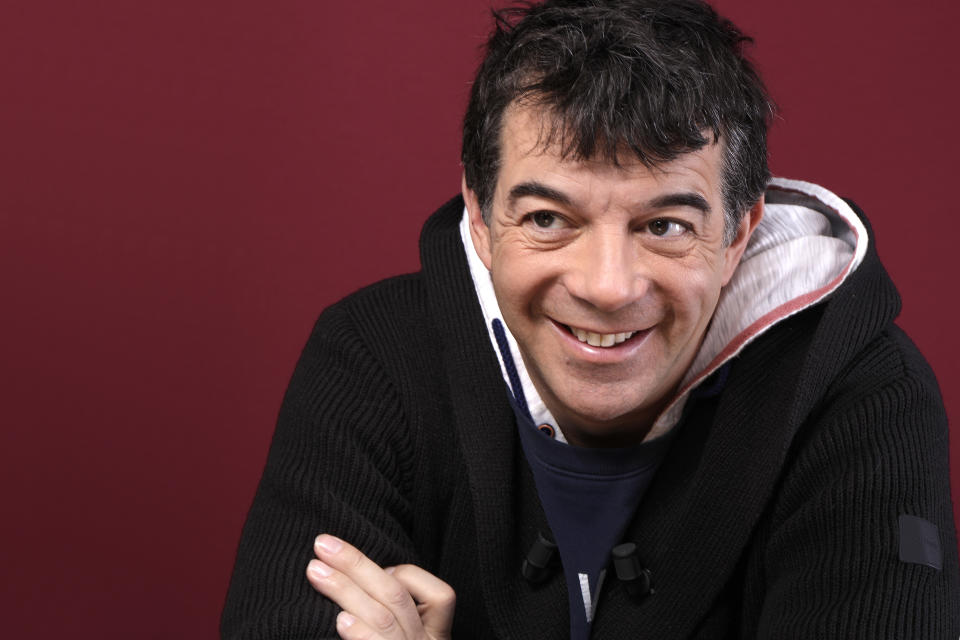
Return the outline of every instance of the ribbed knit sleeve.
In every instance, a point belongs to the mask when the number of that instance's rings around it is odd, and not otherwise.
[[[411,453],[403,412],[394,389],[383,370],[358,337],[347,311],[341,305],[330,308],[320,317],[298,363],[285,396],[263,476],[244,527],[231,584],[221,622],[221,634],[224,639],[311,639],[335,637],[336,606],[314,591],[304,577],[315,537],[324,531],[350,541],[381,565],[417,562],[409,536],[410,505],[405,493],[410,481],[404,470]]]
[[[759,561],[749,570],[760,593],[749,594],[744,603],[760,603],[761,610],[743,612],[747,626],[742,637],[780,639],[841,638],[955,640],[960,634],[957,549],[950,499],[946,418],[933,375],[905,337],[894,328],[893,335],[879,338],[833,389],[833,398],[822,412],[811,417],[798,439],[794,460],[779,491],[770,522],[758,534]],[[900,560],[898,519],[902,514],[920,517],[936,525],[944,564],[941,569]]]

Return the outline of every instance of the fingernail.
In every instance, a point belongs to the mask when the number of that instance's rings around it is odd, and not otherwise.
[[[338,615],[338,624],[344,628],[349,628],[356,622],[356,618],[349,614],[350,613],[342,612]]]
[[[314,560],[310,562],[309,570],[316,576],[320,578],[325,578],[330,576],[333,572],[332,568],[321,561],[317,560]]]
[[[396,567],[388,567],[383,570],[388,574],[392,576],[396,569]]]
[[[328,534],[322,534],[315,540],[315,545],[328,553],[334,554],[340,551],[343,546],[343,542],[337,538]]]

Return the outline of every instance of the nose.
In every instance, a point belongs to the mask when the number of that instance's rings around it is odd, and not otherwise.
[[[647,280],[643,275],[634,239],[628,230],[607,229],[594,231],[584,238],[567,271],[566,287],[569,293],[597,310],[609,313],[617,311],[631,304],[644,295],[647,287]]]

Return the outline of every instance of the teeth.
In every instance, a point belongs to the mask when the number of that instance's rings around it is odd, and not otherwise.
[[[567,327],[580,341],[596,347],[610,347],[621,343],[633,336],[636,332],[629,332],[610,334],[600,334],[573,327]]]

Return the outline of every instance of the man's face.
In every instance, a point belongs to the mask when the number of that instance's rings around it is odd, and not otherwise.
[[[473,239],[482,260],[490,272],[504,321],[517,339],[522,358],[540,395],[570,442],[590,446],[617,446],[640,440],[671,398],[697,352],[718,301],[720,289],[730,279],[754,226],[763,214],[760,203],[745,215],[733,244],[725,247],[721,175],[722,146],[714,144],[650,170],[625,152],[618,166],[603,160],[562,160],[557,149],[539,146],[540,114],[535,109],[510,107],[505,114],[501,148],[501,164],[492,204],[489,227],[483,221],[475,195],[464,186]]]

